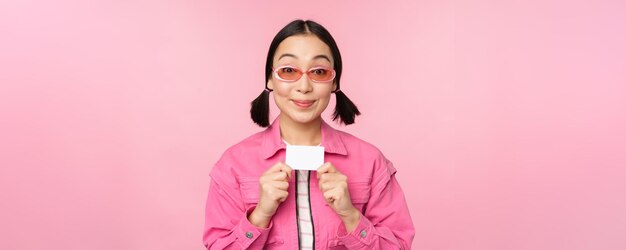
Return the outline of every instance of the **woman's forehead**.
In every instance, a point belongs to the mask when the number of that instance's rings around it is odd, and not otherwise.
[[[294,60],[304,62],[321,60],[322,61],[327,61],[332,64],[333,60],[329,46],[317,37],[313,35],[295,35],[287,38],[280,43],[274,55],[274,62],[285,60]]]

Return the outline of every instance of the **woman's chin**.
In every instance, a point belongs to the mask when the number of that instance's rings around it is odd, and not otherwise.
[[[289,118],[290,119],[295,122],[304,124],[312,122],[317,120],[320,116],[321,115],[311,114],[305,114],[298,113],[294,114],[288,114]]]

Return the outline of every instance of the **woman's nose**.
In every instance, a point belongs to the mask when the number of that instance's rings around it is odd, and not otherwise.
[[[313,86],[307,74],[304,74],[299,80],[295,82],[297,91],[303,93],[307,93],[312,91],[313,90]]]

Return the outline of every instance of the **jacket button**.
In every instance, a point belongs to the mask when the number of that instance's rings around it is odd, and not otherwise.
[[[361,238],[365,238],[367,235],[366,230],[362,230],[360,233]]]
[[[246,236],[249,240],[250,239],[253,237],[253,233],[249,231],[247,233],[246,231]]]

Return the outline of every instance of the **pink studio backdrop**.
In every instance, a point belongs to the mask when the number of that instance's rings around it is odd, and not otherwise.
[[[334,35],[344,56],[343,90],[364,111],[355,125],[340,128],[375,144],[394,162],[417,228],[413,249],[626,249],[626,55],[626,1],[407,1],[389,2],[337,1],[305,2],[231,1],[25,1],[0,2],[0,235],[0,249],[203,249],[201,239],[209,170],[225,149],[259,129],[249,120],[249,102],[263,90],[264,64],[269,42],[280,28],[295,18],[309,18],[324,24]],[[323,117],[329,120],[333,102]]]

